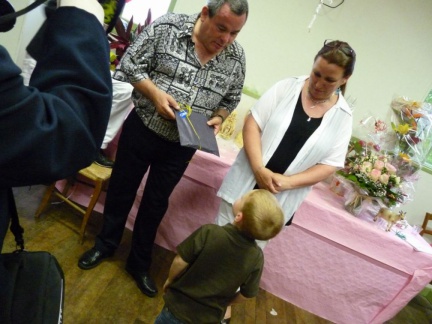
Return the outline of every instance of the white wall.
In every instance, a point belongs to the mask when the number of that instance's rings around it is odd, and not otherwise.
[[[0,44],[4,46],[8,50],[10,55],[16,64],[22,66],[25,53],[25,48],[38,30],[42,23],[45,19],[45,15],[43,9],[43,4],[30,12],[17,18],[17,23],[11,31],[4,33],[0,33]],[[12,5],[16,11],[25,8],[26,6],[35,1],[29,0],[8,0]]]
[[[8,51],[13,60],[17,60],[16,59],[23,36],[22,29],[24,20],[21,16],[17,21],[14,27],[10,32],[0,33],[0,44],[5,47]],[[17,6],[19,0],[13,0],[9,1],[16,10],[22,9],[25,5],[26,2],[21,1],[22,8]]]
[[[247,72],[245,86],[250,89],[262,93],[277,81],[288,76],[309,74],[315,54],[322,46],[324,39],[337,39],[347,41],[357,52],[357,62],[355,71],[348,84],[346,95],[357,98],[354,116],[354,128],[367,114],[381,119],[387,117],[390,102],[394,95],[404,95],[416,100],[423,100],[432,87],[432,0],[355,0],[346,0],[339,8],[331,9],[323,6],[310,31],[307,28],[320,1],[296,0],[271,0],[267,1],[249,0],[250,14],[247,22],[237,39],[245,48],[247,60]],[[416,186],[415,200],[401,207],[407,211],[408,221],[412,224],[421,224],[426,211],[432,211],[430,200],[432,189],[430,185],[432,176],[422,172],[421,177]],[[177,0],[174,12],[194,13],[199,11],[206,1]],[[334,5],[340,0],[333,0]]]

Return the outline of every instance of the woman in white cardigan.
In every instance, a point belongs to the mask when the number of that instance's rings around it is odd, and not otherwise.
[[[257,102],[246,119],[243,131],[244,146],[224,180],[218,194],[222,199],[217,221],[221,225],[232,222],[232,203],[246,192],[254,188],[267,189],[275,195],[283,208],[286,222],[290,223],[292,216],[314,184],[325,179],[343,166],[352,130],[352,112],[343,95],[347,81],[353,73],[356,57],[354,50],[344,41],[325,41],[322,48],[315,57],[313,67],[309,76],[293,77],[280,81],[270,88]]]

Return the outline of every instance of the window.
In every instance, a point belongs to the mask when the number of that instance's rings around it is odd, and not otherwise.
[[[432,174],[432,148],[429,152],[424,165],[424,171],[425,171]],[[432,104],[432,90],[430,90],[424,101],[428,103]],[[432,134],[430,139],[429,137],[429,141],[432,141]]]
[[[137,23],[143,24],[147,17],[148,11],[151,8],[151,20],[154,21],[154,20],[168,12],[169,7],[171,3],[171,0],[130,0],[125,6],[121,17],[129,21],[133,15],[134,23],[139,24]]]

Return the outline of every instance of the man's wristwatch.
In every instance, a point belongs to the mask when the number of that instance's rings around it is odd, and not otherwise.
[[[216,113],[212,113],[211,118],[211,119],[215,117],[220,117],[222,121],[222,124],[225,120],[225,118],[220,114]]]

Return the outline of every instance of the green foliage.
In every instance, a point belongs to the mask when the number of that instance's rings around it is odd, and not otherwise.
[[[139,35],[144,29],[147,26],[151,23],[151,9],[149,9],[147,17],[143,25],[139,24],[134,26],[133,15],[126,26],[121,18],[118,19],[115,26],[115,33],[111,33],[107,36],[110,42],[110,48],[115,50],[117,57],[112,63],[115,67],[119,63],[124,54],[130,45],[136,40]]]

